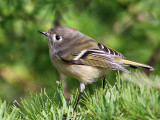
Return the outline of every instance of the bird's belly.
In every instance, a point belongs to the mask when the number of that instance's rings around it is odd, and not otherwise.
[[[106,73],[106,70],[105,73],[103,69],[102,71],[102,68],[95,67],[91,66],[81,65],[73,65],[67,64],[61,61],[54,59],[52,59],[52,62],[53,64],[59,72],[61,72],[65,75],[67,75],[77,79],[81,82],[85,83],[86,84],[91,83],[97,80],[98,78]]]

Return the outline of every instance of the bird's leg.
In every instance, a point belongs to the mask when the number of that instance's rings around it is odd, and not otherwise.
[[[105,78],[106,80],[106,75],[104,75],[103,78],[103,90],[105,87],[105,83],[106,85]]]
[[[80,85],[80,91],[76,104],[74,108],[74,113],[76,109],[80,99],[83,92],[85,88],[85,84],[81,82]]]

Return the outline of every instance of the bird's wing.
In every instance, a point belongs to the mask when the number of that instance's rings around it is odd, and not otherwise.
[[[111,69],[119,70],[127,72],[130,72],[127,70],[114,60],[115,56],[116,58],[118,57],[123,58],[123,56],[119,53],[98,43],[97,45],[98,47],[93,49],[81,51],[77,56],[73,58],[72,56],[72,58],[67,56],[63,57],[61,56],[60,58],[65,62],[70,64],[85,65],[99,67]]]
[[[103,45],[99,43],[97,45],[99,49],[103,51],[107,54],[114,56],[114,57],[125,58],[122,54],[114,50]]]

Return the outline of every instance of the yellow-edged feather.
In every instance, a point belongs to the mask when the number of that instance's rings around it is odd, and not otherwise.
[[[154,71],[153,67],[150,66],[145,64],[134,61],[129,60],[127,59],[119,58],[115,58],[115,62],[116,61],[122,64],[129,65],[135,67],[140,67],[148,69],[152,71],[153,69]]]

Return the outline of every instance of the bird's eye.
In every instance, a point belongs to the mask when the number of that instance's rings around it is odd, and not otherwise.
[[[63,40],[62,39],[62,37],[55,34],[54,35],[53,39],[57,41]]]
[[[60,36],[56,35],[55,38],[56,40],[60,40],[61,39]]]

